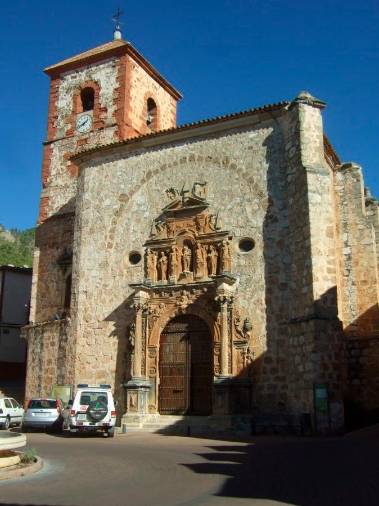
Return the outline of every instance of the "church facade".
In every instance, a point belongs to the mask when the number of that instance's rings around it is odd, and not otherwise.
[[[123,423],[143,424],[163,415],[197,415],[232,425],[238,420],[268,429],[284,424],[289,430],[301,427],[324,432],[342,429],[346,412],[352,407],[366,413],[379,409],[379,321],[378,298],[379,228],[378,202],[365,191],[360,166],[341,162],[324,134],[322,120],[323,102],[304,91],[291,100],[192,124],[176,127],[176,106],[181,94],[128,42],[115,40],[45,69],[51,80],[47,139],[44,145],[41,204],[34,259],[31,322],[23,331],[28,343],[27,397],[49,395],[53,386],[83,383],[111,383],[118,403],[118,414]]]

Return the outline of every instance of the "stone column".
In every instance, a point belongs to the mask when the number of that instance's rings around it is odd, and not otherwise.
[[[148,336],[144,336],[143,319],[143,314],[149,295],[147,291],[143,290],[139,290],[135,295],[133,301],[133,308],[135,311],[135,325],[134,348],[133,378],[125,384],[127,392],[127,412],[123,417],[123,423],[129,423],[131,416],[138,424],[148,413],[148,402],[150,387],[150,382],[148,378],[142,374],[142,363],[143,357],[146,351],[143,346],[144,342],[146,348]]]
[[[221,277],[216,292],[216,296],[215,300],[220,304],[220,325],[221,329],[220,344],[220,375],[214,378],[214,393],[213,414],[226,414],[230,413],[230,396],[231,380],[229,358],[229,348],[231,344],[231,339],[228,318],[229,305],[233,300],[233,294],[235,290],[235,279],[231,277]]]
[[[142,377],[142,359],[145,352],[142,348],[143,338],[143,311],[146,307],[146,303],[150,295],[145,291],[141,290],[136,293],[133,299],[133,306],[132,306],[135,311],[135,332],[134,355],[133,372],[133,376],[138,378]]]
[[[215,300],[220,304],[221,334],[220,350],[221,354],[220,358],[221,364],[221,376],[229,376],[229,355],[230,337],[228,318],[228,305],[232,303],[235,289],[235,278],[231,276],[223,276],[219,281],[216,291],[216,296]]]
[[[221,376],[229,376],[229,339],[228,316],[228,305],[230,301],[230,297],[226,295],[218,295],[217,300],[220,305],[221,327],[221,345],[220,350],[221,354],[220,358],[221,362]]]

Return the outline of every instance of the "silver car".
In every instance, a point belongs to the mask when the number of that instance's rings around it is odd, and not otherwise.
[[[41,428],[46,429],[50,428],[52,429],[61,430],[63,421],[62,414],[62,405],[60,399],[46,399],[38,398],[36,399],[31,399],[29,402],[23,418],[22,427],[25,430],[32,428]]]

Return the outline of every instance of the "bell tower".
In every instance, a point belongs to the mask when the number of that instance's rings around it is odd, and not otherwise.
[[[113,40],[47,67],[44,71],[50,79],[47,138],[44,142],[42,170],[42,187],[33,270],[33,284],[31,318],[35,322],[49,320],[57,315],[67,314],[70,303],[71,271],[78,169],[71,159],[72,155],[82,150],[119,142],[138,136],[176,127],[176,107],[181,95],[131,44],[122,38],[120,27],[117,22]]]
[[[47,67],[44,71],[51,79],[49,102],[47,139],[44,144],[42,179],[43,188],[39,222],[62,210],[75,192],[76,169],[69,160],[70,156],[81,149],[94,147],[171,128],[176,126],[176,107],[181,95],[130,43],[122,39],[120,27],[117,22],[114,34],[114,40]]]

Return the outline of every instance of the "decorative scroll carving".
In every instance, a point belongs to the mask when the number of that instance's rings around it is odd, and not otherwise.
[[[160,236],[160,237],[164,235],[166,232],[166,224],[158,220],[157,220],[155,221],[154,222],[154,227],[155,231],[154,235]]]
[[[131,323],[129,327],[128,338],[129,348],[130,346],[131,351],[133,351],[135,346],[135,323]]]
[[[207,196],[207,183],[205,182],[196,182],[193,184],[192,191],[192,195],[197,197],[200,198],[205,199]]]
[[[167,189],[166,189],[165,193],[170,200],[174,200],[179,197],[180,193],[178,190],[172,187]]]

